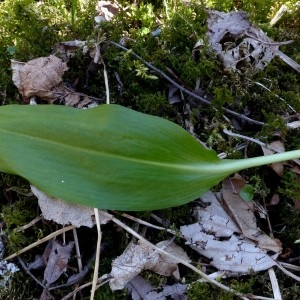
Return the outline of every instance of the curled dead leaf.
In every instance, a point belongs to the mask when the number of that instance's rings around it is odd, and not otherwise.
[[[239,192],[241,188],[246,184],[243,178],[237,174],[232,178],[228,178],[223,181],[222,186],[222,194],[224,202],[226,205],[236,223],[238,224],[244,236],[249,239],[256,242],[259,247],[266,250],[270,250],[276,253],[281,252],[281,247],[270,237],[263,232],[257,227],[256,222],[256,218],[254,212],[253,203],[246,202],[239,196]]]
[[[68,68],[65,62],[58,58],[52,55],[46,57],[42,57],[28,61],[27,63],[18,62],[13,60],[11,62],[13,73],[13,81],[16,86],[23,97],[37,96],[50,102],[55,101],[58,97],[60,95],[64,93],[64,89],[61,85],[62,81],[62,77],[64,73]]]
[[[299,65],[279,50],[279,46],[291,43],[293,41],[279,42],[275,42],[268,37],[259,27],[255,26],[249,21],[249,17],[247,13],[243,11],[236,11],[227,13],[208,9],[207,8],[208,18],[207,22],[208,26],[208,35],[211,47],[217,54],[226,69],[238,69],[241,71],[246,66],[251,68],[254,72],[264,69],[271,60],[276,56],[280,57],[285,62],[299,72],[300,72],[300,65]]]
[[[109,283],[112,290],[123,289],[129,281],[130,281],[142,271],[145,270],[150,270],[164,276],[168,276],[172,275],[176,277],[179,277],[177,262],[175,259],[168,258],[159,253],[154,249],[140,240],[137,244],[131,242],[122,254],[113,261],[111,274],[112,278]],[[175,256],[185,260],[190,261],[187,255],[180,247],[169,241],[163,241],[157,244],[158,248],[163,248],[167,252],[172,254]]]

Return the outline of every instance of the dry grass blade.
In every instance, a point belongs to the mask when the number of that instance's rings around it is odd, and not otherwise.
[[[100,221],[99,216],[99,212],[97,208],[94,208],[95,213],[95,217],[97,229],[98,237],[97,241],[96,256],[95,263],[93,280],[92,284],[92,288],[90,298],[91,300],[94,299],[95,292],[97,287],[98,276],[100,259],[101,242],[102,236]]]
[[[71,225],[72,226],[68,226],[56,231],[41,239],[35,242],[13,254],[5,258],[5,260],[10,260],[31,249],[61,234],[68,231],[73,229],[76,228],[75,226]]]
[[[282,298],[279,286],[276,275],[273,268],[270,268],[268,271],[271,284],[273,292],[274,298],[277,299],[282,299]]]

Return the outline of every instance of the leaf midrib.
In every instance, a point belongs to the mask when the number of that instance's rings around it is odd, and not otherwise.
[[[126,156],[114,155],[107,152],[99,151],[84,147],[81,147],[77,145],[70,145],[63,143],[59,143],[51,139],[46,139],[28,134],[11,131],[0,128],[0,133],[4,133],[18,137],[18,138],[33,139],[40,141],[44,143],[49,142],[53,145],[57,145],[60,147],[74,149],[79,152],[83,152],[87,153],[86,155],[92,154],[93,155],[99,155],[99,154],[103,157],[115,158],[121,161],[126,161],[140,164],[170,168],[182,170],[187,170],[199,173],[200,172],[215,173],[216,171],[211,164],[214,163],[219,163],[219,161],[215,161],[207,163],[201,163],[201,162],[196,165],[192,165],[173,163],[168,163],[139,159]]]

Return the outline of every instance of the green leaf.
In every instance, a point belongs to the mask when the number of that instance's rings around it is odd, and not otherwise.
[[[249,202],[250,200],[251,202],[254,196],[254,187],[251,185],[247,184],[243,186],[239,192],[240,197],[245,201]]]
[[[0,170],[7,173],[19,174],[46,194],[71,202],[103,209],[128,210],[137,211],[159,209],[180,205],[195,199],[230,174],[244,168],[300,157],[300,150],[265,157],[243,160],[220,160],[214,152],[203,147],[181,127],[161,118],[143,114],[117,105],[104,105],[91,109],[83,110],[62,106],[41,105],[33,106],[8,105],[0,108]]]

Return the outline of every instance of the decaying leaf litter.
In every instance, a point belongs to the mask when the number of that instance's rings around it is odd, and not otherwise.
[[[205,208],[195,208],[196,224],[183,226],[180,230],[183,238],[194,250],[211,260],[211,264],[219,271],[226,271],[226,276],[233,276],[238,273],[247,274],[251,271],[262,271],[279,264],[276,259],[281,250],[280,244],[262,232],[256,225],[252,204],[245,204],[238,194],[239,187],[233,184],[238,175],[233,178],[225,180],[220,195],[216,196],[210,193],[201,198]],[[259,70],[265,66],[276,55],[283,57],[278,49],[280,45],[266,38],[261,30],[250,24],[243,13],[237,13],[227,14],[211,11],[211,24],[209,36],[212,48],[216,51],[227,68],[237,69],[239,61],[246,64],[251,63],[253,68]],[[161,254],[152,246],[144,245],[142,239],[137,242],[129,244],[126,250],[112,263],[112,272],[107,277],[112,289],[124,288],[127,284],[128,290],[132,292],[137,280],[141,280],[139,275],[142,270],[151,270],[160,274],[156,266],[165,263],[163,275],[172,275],[176,272],[175,278],[180,279],[177,263],[184,261],[188,264],[190,260],[184,250],[174,244],[172,240],[168,241],[163,241],[157,246],[170,254],[176,253],[172,259]],[[54,56],[37,59],[36,63],[48,64],[53,61],[62,67],[54,70],[61,74],[53,78],[48,73],[44,83],[41,79],[44,72],[38,74],[39,82],[43,82],[42,86],[36,86],[36,82],[32,81],[26,82],[30,76],[26,76],[22,82],[22,63],[14,64],[14,80],[24,98],[35,96],[52,103],[58,99],[62,100],[67,105],[82,107],[88,105],[93,101],[87,96],[83,99],[84,105],[80,104],[81,96],[63,87],[61,76],[66,65]],[[42,299],[50,298],[51,294],[49,285],[54,282],[60,277],[67,266],[70,254],[72,242],[67,245],[60,245],[52,240],[52,246],[55,254],[53,259],[44,262],[45,271],[43,284],[45,288],[42,295]],[[184,284],[180,286],[172,285],[169,292],[159,296],[146,282],[137,286],[146,286],[139,291],[133,290],[139,294],[131,297],[147,299],[156,299],[177,293],[183,297],[188,286]],[[234,33],[239,38],[245,34],[245,40],[235,48],[230,49],[225,52],[220,50],[220,41],[229,32],[235,40]],[[55,213],[48,218],[60,224],[70,224],[80,226],[72,217],[59,221]],[[238,22],[245,27],[236,28],[236,17],[245,22]],[[46,195],[40,196],[39,191],[35,190],[40,202]],[[36,69],[35,62],[29,62],[26,67],[33,65],[33,69]],[[227,231],[220,230],[220,223],[226,226]],[[226,26],[228,20],[233,21],[234,26]],[[58,202],[58,210],[64,215],[61,209],[62,203]],[[225,211],[223,200],[230,214]],[[171,244],[178,250],[171,251]],[[260,53],[249,52],[253,48]],[[272,251],[272,255],[267,254],[268,249]],[[296,69],[295,65],[293,61],[290,65]],[[45,219],[48,212],[43,212]],[[119,280],[123,284],[116,285]],[[196,47],[202,47],[200,42]],[[250,218],[250,224],[245,221]],[[224,247],[229,251],[224,253]],[[240,183],[245,184],[241,178]],[[173,270],[168,272],[168,267]],[[121,270],[121,274],[115,270]],[[125,266],[131,269],[126,270]],[[230,204],[234,200],[234,205]],[[132,264],[128,264],[129,260]]]

